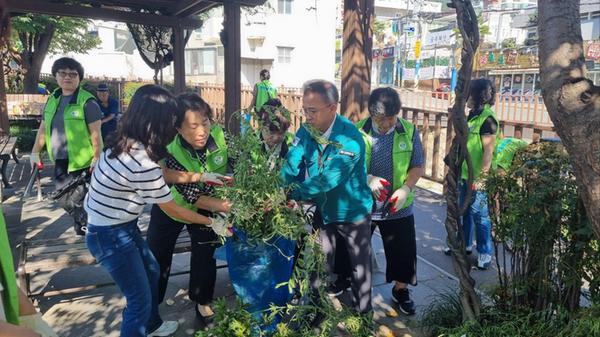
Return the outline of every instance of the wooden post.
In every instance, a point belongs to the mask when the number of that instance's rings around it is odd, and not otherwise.
[[[174,79],[175,93],[178,94],[184,92],[186,87],[185,74],[185,63],[184,59],[185,47],[185,40],[183,34],[183,30],[181,26],[173,26],[173,33],[175,37],[174,42],[173,50],[174,62]]]
[[[440,156],[440,146],[442,122],[442,114],[437,113],[435,114],[434,133],[433,147],[432,162],[432,167],[431,176],[434,181],[441,181],[437,178],[438,172],[438,168]],[[424,145],[425,148],[428,145],[424,144]]]
[[[520,139],[522,139],[522,136],[523,126],[519,125],[514,127],[514,137]]]
[[[4,73],[3,69],[0,69],[0,136],[6,136],[10,135],[7,101],[6,91],[5,84]]]
[[[429,122],[430,114],[425,112],[423,115],[423,125],[421,135],[422,143],[424,163],[424,168],[428,167],[427,166],[428,141],[429,137]]]
[[[374,0],[344,0],[343,52],[342,57],[341,113],[353,121],[357,121],[368,116],[368,112],[367,103],[370,92],[371,76],[372,54],[372,29],[374,18]]]
[[[224,13],[223,30],[221,33],[221,41],[224,47],[225,71],[225,128],[232,134],[239,134],[240,128],[240,120],[232,118],[233,114],[241,109],[241,51],[240,42],[241,38],[240,27],[240,3],[233,1],[226,1],[224,4]]]

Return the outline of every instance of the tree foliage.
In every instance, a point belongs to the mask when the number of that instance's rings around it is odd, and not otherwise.
[[[43,15],[25,14],[11,18],[13,30],[11,41],[20,53],[22,62],[21,66],[26,71],[24,81],[24,93],[36,93],[41,67],[47,54],[65,54],[70,52],[83,53],[99,45],[100,39],[87,31],[91,21],[87,19]]]

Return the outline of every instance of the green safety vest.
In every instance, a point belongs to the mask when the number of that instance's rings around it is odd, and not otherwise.
[[[483,124],[488,117],[492,117],[499,126],[498,121],[490,105],[486,104],[481,114],[475,118],[468,121],[468,132],[467,149],[470,155],[472,162],[474,179],[478,179],[481,174],[483,158],[483,145],[481,140],[480,129]],[[468,179],[468,169],[466,161],[462,163],[461,177],[464,181]],[[500,133],[499,130],[496,134],[496,143],[498,142]]]
[[[269,80],[264,80],[256,84],[257,88],[257,95],[255,105],[255,111],[258,112],[261,108],[268,100],[272,98],[276,98],[277,94],[276,88],[271,84]]]
[[[496,143],[495,156],[492,164],[492,168],[495,169],[500,168],[505,170],[509,169],[512,164],[513,159],[516,152],[528,146],[528,142],[521,139],[511,137],[507,137]]]
[[[406,120],[398,118],[394,134],[392,156],[393,175],[392,188],[394,192],[405,184],[407,178],[413,150],[413,137],[415,129],[414,125]],[[369,170],[371,161],[372,141],[371,134],[372,128],[372,119],[368,118],[357,122],[357,127],[362,132],[365,143],[366,160],[365,161],[368,172]],[[402,209],[412,205],[414,198],[414,192],[410,192],[406,202],[402,205]]]
[[[3,287],[2,296],[2,300],[7,322],[17,325],[19,324],[19,297],[13,264],[13,258],[10,244],[8,238],[4,216],[0,207],[0,281]]]
[[[88,100],[96,98],[92,94],[81,88],[79,88],[73,95],[70,102],[65,108],[63,113],[65,132],[68,150],[68,173],[89,167],[93,161],[94,152],[88,127],[85,117],[84,107]],[[49,97],[44,110],[43,117],[45,125],[45,141],[46,147],[50,160],[54,161],[53,152],[51,146],[51,142],[52,122],[59,105],[62,91],[59,87]]]
[[[167,147],[168,152],[188,171],[201,173],[208,172],[226,174],[227,169],[228,155],[224,132],[222,128],[217,125],[212,125],[206,151],[206,166],[202,166],[195,152],[192,152],[184,147],[181,142],[181,136],[177,135],[173,141]],[[187,202],[174,186],[171,186],[171,193],[176,204],[180,206],[191,210],[197,212],[198,208],[194,205]],[[189,223],[173,217],[170,217],[180,222]],[[214,142],[211,146],[210,142],[211,137]]]

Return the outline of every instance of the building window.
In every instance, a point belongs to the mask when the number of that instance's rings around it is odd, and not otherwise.
[[[277,47],[278,51],[278,63],[283,64],[287,64],[291,63],[291,56],[293,48],[291,47]]]
[[[281,14],[291,14],[292,12],[292,8],[293,0],[278,0],[278,13]]]
[[[198,49],[191,49],[185,50],[185,69],[186,75],[212,75],[216,74],[216,48],[202,48]]]

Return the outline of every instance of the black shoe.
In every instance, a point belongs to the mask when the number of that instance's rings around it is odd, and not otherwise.
[[[337,277],[339,278],[333,283],[328,286],[326,291],[329,296],[333,296],[333,297],[341,295],[344,291],[349,289],[350,287],[350,280],[345,278],[341,278]]]
[[[410,298],[410,294],[408,289],[398,289],[392,288],[392,300],[397,303],[401,312],[407,315],[413,315],[416,311],[414,302]]]

